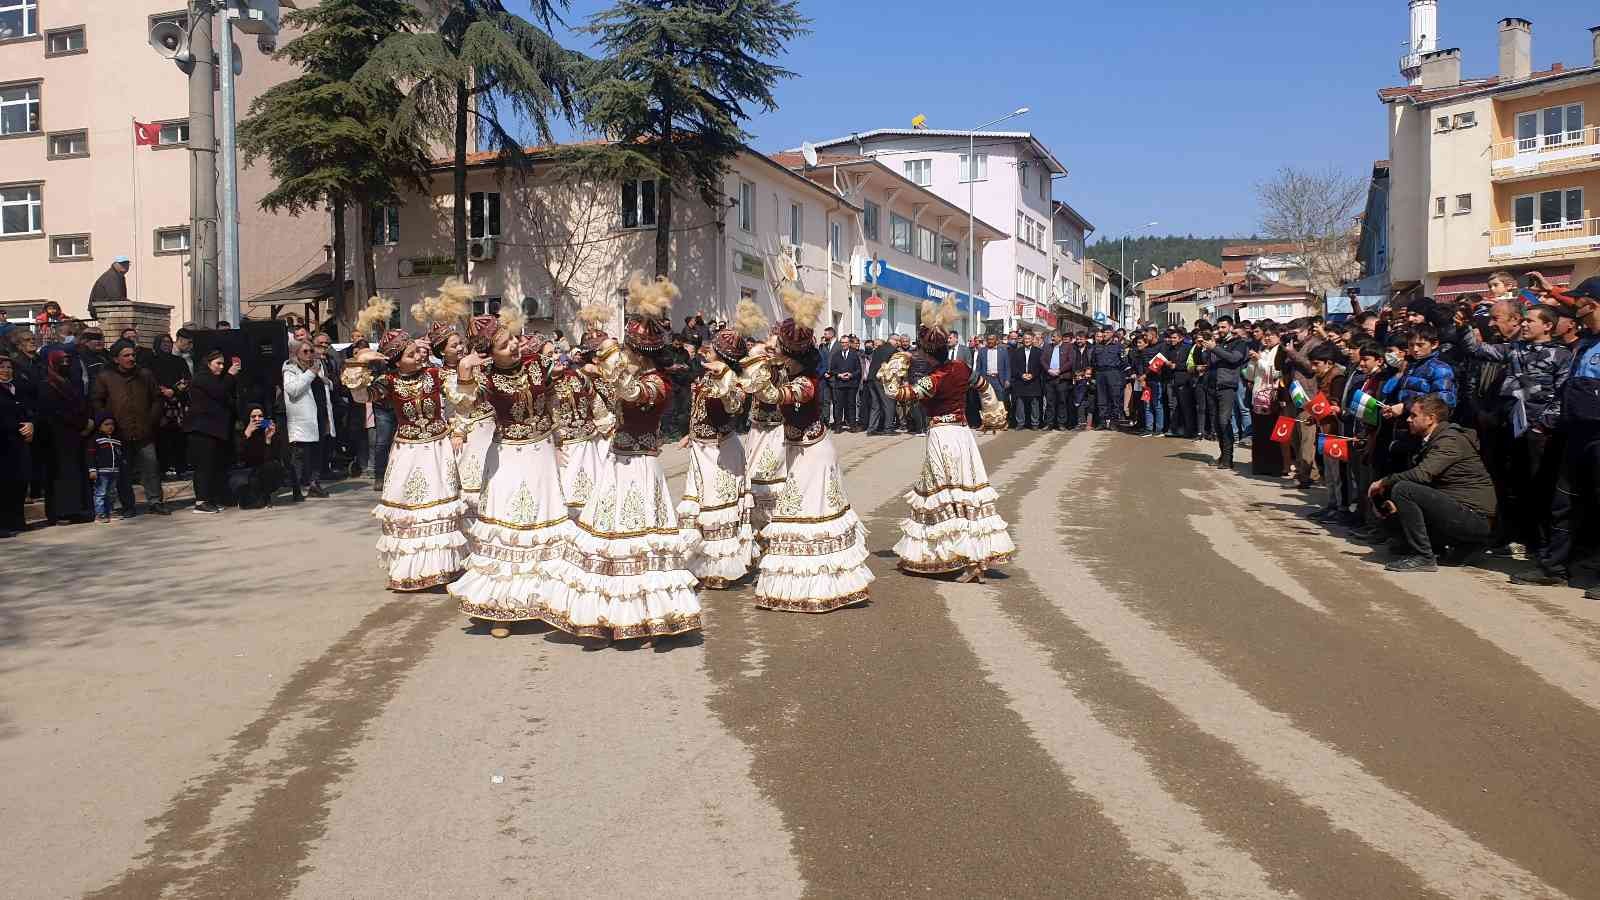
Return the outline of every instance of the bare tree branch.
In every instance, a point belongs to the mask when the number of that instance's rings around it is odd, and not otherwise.
[[[1306,271],[1311,291],[1323,294],[1336,291],[1357,272],[1355,256],[1357,244],[1354,216],[1364,202],[1367,186],[1364,180],[1331,167],[1317,172],[1285,167],[1257,188],[1262,230],[1271,239],[1293,245],[1294,251],[1282,254]]]

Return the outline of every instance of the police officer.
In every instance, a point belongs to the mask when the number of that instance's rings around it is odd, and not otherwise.
[[[1094,372],[1097,406],[1097,430],[1107,430],[1122,419],[1121,405],[1127,367],[1125,346],[1115,339],[1112,329],[1106,325],[1099,333],[1097,342],[1091,354],[1091,361]]]
[[[1235,441],[1232,415],[1241,381],[1240,370],[1248,359],[1248,341],[1233,329],[1233,320],[1228,316],[1222,316],[1216,322],[1215,329],[1203,343],[1211,386],[1215,429],[1219,447],[1219,457],[1216,467],[1232,470]]]

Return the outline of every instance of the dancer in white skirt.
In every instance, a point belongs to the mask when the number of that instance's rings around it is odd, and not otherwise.
[[[966,399],[972,371],[965,363],[949,358],[947,324],[960,314],[949,298],[939,307],[924,301],[918,335],[920,362],[902,351],[880,368],[879,376],[886,389],[901,402],[920,402],[928,417],[926,453],[921,475],[906,498],[911,508],[909,517],[901,521],[902,536],[894,548],[902,571],[918,574],[961,573],[957,581],[982,581],[987,568],[1011,559],[1016,550],[1005,523],[995,509],[997,497],[966,416]],[[1006,428],[1006,410],[988,383],[980,380],[980,413],[984,432]]]
[[[465,574],[448,588],[467,616],[494,623],[490,633],[499,639],[509,635],[509,623],[543,618],[542,588],[551,581],[553,563],[567,547],[572,527],[561,495],[546,374],[538,358],[524,358],[515,323],[503,323],[494,317],[481,316],[473,320],[473,333],[487,341],[492,351],[488,366],[478,354],[470,354],[460,363],[455,404],[468,408],[482,396],[495,410],[496,433],[486,455],[477,522],[473,525],[473,550]]]
[[[580,321],[595,324],[585,332],[579,345],[568,352],[569,363],[552,370],[553,408],[557,424],[556,436],[562,488],[569,516],[576,522],[587,503],[599,472],[609,464],[615,421],[603,390],[605,382],[582,369],[608,337],[598,326],[610,312],[607,307],[586,307],[578,313]]]
[[[451,416],[451,441],[456,453],[462,497],[467,506],[466,528],[468,533],[476,517],[482,484],[484,462],[495,433],[495,415],[493,407],[481,393],[474,402],[459,409]],[[447,387],[457,395],[464,393],[457,389],[458,367],[468,348],[458,328],[452,324],[436,323],[429,329],[428,342],[431,350],[442,362]]]
[[[761,534],[765,545],[756,586],[756,606],[766,609],[821,614],[867,600],[873,576],[866,565],[865,530],[846,498],[836,453],[822,418],[813,327],[826,301],[786,286],[782,298],[791,316],[776,328],[770,358],[746,367],[746,387],[750,393],[781,408],[784,422],[787,481]]]
[[[361,350],[345,369],[340,380],[356,394],[389,404],[395,413],[397,426],[380,502],[373,513],[382,523],[382,535],[377,546],[381,564],[387,569],[389,590],[418,591],[450,582],[461,573],[467,542],[461,528],[466,508],[461,498],[454,454],[450,444],[444,377],[439,369],[427,366],[427,351],[397,329],[382,335],[377,351]]]
[[[758,398],[751,396],[749,417],[750,427],[743,439],[746,461],[747,483],[752,500],[752,527],[758,539],[771,517],[772,510],[787,481],[784,441],[783,416],[777,405],[764,402]]]
[[[609,385],[616,407],[617,422],[610,461],[598,472],[589,502],[577,521],[570,548],[556,564],[556,580],[548,587],[546,621],[571,634],[603,640],[652,639],[700,629],[702,619],[694,575],[687,568],[687,539],[680,531],[659,459],[661,418],[667,409],[671,385],[657,367],[656,357],[666,345],[667,327],[663,318],[678,290],[663,279],[647,283],[636,276],[630,286],[623,345],[607,340],[597,352],[594,373]]]
[[[719,590],[746,576],[757,556],[750,515],[752,504],[745,477],[745,450],[734,425],[745,399],[738,369],[749,349],[745,333],[766,327],[766,320],[752,301],[741,300],[735,319],[735,326],[723,329],[699,349],[705,372],[692,384],[689,411],[689,433],[683,444],[690,449],[685,491],[678,507],[680,522],[692,540],[689,567],[705,588]]]

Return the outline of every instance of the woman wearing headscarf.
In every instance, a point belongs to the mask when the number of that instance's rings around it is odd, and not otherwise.
[[[0,537],[10,537],[25,530],[24,506],[31,472],[31,443],[34,437],[33,413],[31,399],[14,379],[15,364],[10,356],[0,354]]]
[[[221,350],[213,349],[204,357],[202,366],[189,390],[190,404],[184,427],[188,438],[188,451],[194,470],[195,513],[220,513],[225,502],[227,471],[231,456],[234,418],[237,404],[235,379],[241,369],[241,361],[236,356],[224,372],[225,359]]]
[[[156,440],[158,460],[162,471],[180,475],[188,469],[191,461],[187,458],[184,419],[190,402],[189,387],[195,376],[184,357],[175,353],[172,339],[164,334],[155,336],[152,343],[154,349],[150,367],[159,387],[163,402]]]
[[[91,488],[87,473],[86,442],[93,432],[92,416],[88,403],[71,371],[71,359],[65,351],[53,350],[47,354],[44,384],[39,392],[38,427],[39,449],[45,458],[46,480],[46,517],[51,522],[85,522],[92,519]]]

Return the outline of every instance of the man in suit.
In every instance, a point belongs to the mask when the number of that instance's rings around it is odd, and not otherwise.
[[[1074,336],[1069,365],[1072,382],[1072,397],[1074,408],[1072,426],[1082,430],[1086,429],[1090,424],[1095,398],[1093,378],[1092,346],[1086,333],[1080,330]]]
[[[833,427],[841,432],[857,429],[857,395],[862,378],[861,354],[853,345],[851,336],[847,336],[836,342],[828,367],[829,376],[832,380]]]
[[[831,365],[833,352],[838,346],[835,329],[831,327],[823,328],[818,345],[819,359],[817,374],[819,378],[819,388],[821,393],[820,408],[826,417],[832,408],[832,390]]]
[[[977,352],[977,360],[974,370],[975,375],[988,381],[999,399],[1003,402],[1007,399],[1011,377],[1011,359],[1008,350],[1000,344],[999,335],[991,334],[985,338],[984,347]],[[979,423],[975,420],[971,423],[976,427]]]
[[[1039,429],[1043,426],[1041,405],[1043,400],[1045,371],[1039,335],[1033,332],[1024,332],[1012,357],[1012,393],[1014,400],[1014,416],[1020,429]]]
[[[896,432],[899,427],[897,403],[877,380],[881,366],[899,351],[897,336],[892,335],[882,341],[871,353],[866,385],[866,390],[871,399],[870,406],[871,411],[866,423],[869,434],[880,435]]]
[[[1072,391],[1074,373],[1071,369],[1072,345],[1062,336],[1051,335],[1051,344],[1043,351],[1045,406],[1045,416],[1044,427],[1049,430],[1067,430],[1072,427],[1076,409]]]

